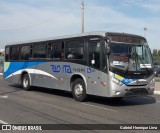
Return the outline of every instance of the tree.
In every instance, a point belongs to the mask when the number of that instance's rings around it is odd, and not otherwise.
[[[153,49],[153,56],[157,56],[158,55],[157,50],[158,49]]]
[[[158,53],[157,53],[160,58],[160,50],[158,50]]]

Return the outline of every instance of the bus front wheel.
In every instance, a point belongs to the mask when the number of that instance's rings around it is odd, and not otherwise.
[[[24,74],[22,78],[22,86],[24,90],[29,91],[31,87],[30,84],[30,79],[28,74]]]
[[[78,101],[82,102],[86,100],[87,97],[85,84],[83,80],[80,78],[79,78],[75,80],[72,85],[72,94],[75,100]]]

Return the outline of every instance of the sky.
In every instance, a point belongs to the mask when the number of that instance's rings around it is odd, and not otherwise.
[[[0,48],[4,48],[8,43],[12,43],[22,41],[47,38],[56,36],[73,34],[81,32],[81,0],[0,0]],[[145,35],[144,31],[144,27],[147,27],[146,36],[149,45],[151,49],[160,49],[160,40],[159,42],[160,34],[160,0],[84,0],[85,6],[85,32],[95,31],[118,32],[122,32],[135,34],[143,36]]]

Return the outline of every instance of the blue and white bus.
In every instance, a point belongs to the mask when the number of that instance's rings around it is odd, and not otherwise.
[[[21,84],[24,90],[29,90],[35,86],[69,91],[72,92],[74,98],[78,101],[84,101],[87,97],[87,95],[94,95],[113,98],[120,99],[124,97],[130,97],[148,95],[152,95],[155,87],[152,57],[150,49],[145,38],[141,36],[130,34],[122,33],[100,32],[90,32],[88,33],[76,34],[74,35],[51,38],[40,40],[21,42],[15,44],[7,45],[5,48],[4,79],[10,82],[17,84]]]

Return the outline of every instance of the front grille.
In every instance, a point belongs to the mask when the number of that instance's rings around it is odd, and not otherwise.
[[[146,86],[148,84],[144,84],[140,85],[138,84],[136,85],[137,84],[134,85],[130,84],[132,85],[129,84],[125,86]]]
[[[148,94],[148,90],[145,88],[133,88],[129,90],[128,90],[125,96],[133,96],[146,95]]]

